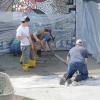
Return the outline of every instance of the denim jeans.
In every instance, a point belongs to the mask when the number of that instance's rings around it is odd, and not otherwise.
[[[75,81],[80,81],[84,80],[88,78],[88,74],[87,65],[83,63],[77,62],[73,63],[69,63],[68,65],[67,74],[67,79],[73,78],[71,77],[75,74],[74,73],[78,71],[79,73],[80,74],[75,77]]]

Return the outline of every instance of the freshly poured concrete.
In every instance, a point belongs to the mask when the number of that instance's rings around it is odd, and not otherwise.
[[[42,56],[42,60],[40,59],[36,68],[28,70],[30,71],[28,72],[24,72],[21,67],[19,63],[19,57],[13,57],[12,55],[6,54],[8,55],[4,55],[0,56],[0,69],[5,72],[10,76],[12,84],[13,84],[15,90],[15,94],[22,96],[29,97],[33,99],[34,100],[82,100],[86,99],[91,100],[100,100],[99,92],[100,88],[100,81],[99,79],[95,81],[93,80],[87,81],[84,85],[76,86],[69,86],[71,87],[61,86],[59,84],[59,80],[61,76],[62,76],[66,69],[66,65],[61,62],[56,58],[55,57],[50,55],[45,57],[46,56]],[[90,57],[88,61],[88,66],[89,72],[91,76],[95,76],[99,77],[100,75],[100,64],[96,63],[95,60]],[[61,57],[65,58],[66,56],[66,52],[57,52]],[[19,98],[18,100],[20,100]]]

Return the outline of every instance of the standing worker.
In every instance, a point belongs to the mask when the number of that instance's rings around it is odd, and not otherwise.
[[[71,84],[72,82],[71,78],[73,77],[74,73],[76,73],[78,70],[79,74],[77,75],[76,76],[74,80],[76,82],[83,81],[81,80],[86,80],[88,77],[87,62],[88,54],[87,50],[83,47],[83,43],[81,39],[78,39],[76,42],[76,46],[71,49],[68,54],[67,59],[65,62],[67,65],[68,63],[68,67],[66,75],[65,73],[64,75],[61,79],[60,81],[60,85],[65,85],[66,80],[68,84]]]
[[[29,30],[29,26],[30,18],[28,16],[24,16],[22,20],[21,19],[21,24],[17,29],[16,37],[20,42],[21,49],[22,53],[22,66],[25,71],[27,71],[30,66],[29,62],[30,56],[31,47],[32,48],[34,48],[32,41],[30,37]]]

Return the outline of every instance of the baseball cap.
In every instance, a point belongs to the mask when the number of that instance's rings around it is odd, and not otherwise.
[[[25,16],[21,18],[21,22],[28,21],[26,22],[30,21],[30,18],[28,16]]]
[[[79,40],[76,40],[76,45],[80,45],[84,43],[83,42],[81,39],[77,39]]]

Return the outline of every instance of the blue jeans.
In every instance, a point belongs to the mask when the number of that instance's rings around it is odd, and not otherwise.
[[[44,35],[43,40],[47,42],[51,41],[50,40],[50,39],[49,35]]]
[[[74,73],[78,71],[80,73],[75,77],[75,81],[80,81],[84,80],[88,78],[88,74],[87,65],[83,63],[77,62],[73,63],[69,63],[68,65],[67,74],[67,79],[73,78],[71,77],[75,74]]]

